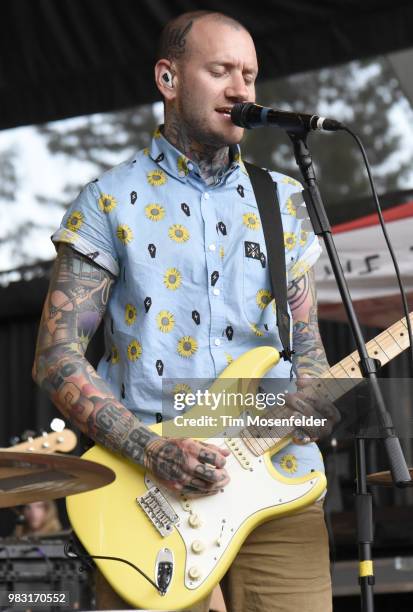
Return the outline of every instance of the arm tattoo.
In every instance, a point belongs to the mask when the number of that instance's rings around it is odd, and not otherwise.
[[[111,450],[118,452],[138,463],[143,465],[144,450],[149,441],[158,436],[146,427],[114,397],[109,387],[84,357],[84,353],[104,314],[114,280],[111,274],[65,245],[61,245],[54,269],[40,324],[33,375],[36,382],[46,391],[57,408],[84,433]]]
[[[292,313],[296,312],[300,307],[302,307],[309,294],[310,289],[310,285],[309,281],[308,274],[305,274],[304,276],[291,282],[288,288],[288,299]]]
[[[292,313],[293,323],[293,347],[295,351],[293,362],[298,376],[304,376],[318,377],[329,368],[319,331],[317,313],[317,302],[315,282],[313,269],[310,269],[304,276],[299,279],[292,282],[288,288],[288,299]]]

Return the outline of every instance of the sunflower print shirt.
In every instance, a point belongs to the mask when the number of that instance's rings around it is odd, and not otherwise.
[[[117,278],[105,315],[105,353],[98,367],[99,374],[107,381],[116,397],[147,425],[162,418],[162,379],[178,378],[183,389],[191,379],[215,379],[231,361],[256,346],[270,344],[281,350],[276,323],[276,311],[271,289],[265,242],[258,207],[238,147],[231,148],[231,165],[215,184],[206,184],[200,175],[196,164],[183,155],[166,140],[158,128],[149,148],[139,151],[130,160],[115,167],[84,187],[64,216],[60,227],[52,237],[53,243],[65,242],[112,273]],[[321,251],[317,236],[301,227],[303,215],[296,212],[303,205],[302,188],[297,181],[276,172],[270,172],[279,196],[283,224],[286,267],[289,280],[297,279],[314,264]],[[284,476],[298,476],[312,469],[322,469],[322,460],[316,445],[297,446],[291,444],[272,458]],[[290,364],[281,360],[266,376],[290,379]]]

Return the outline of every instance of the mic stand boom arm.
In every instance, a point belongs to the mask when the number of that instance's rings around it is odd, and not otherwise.
[[[287,132],[293,144],[295,158],[302,174],[305,187],[303,195],[315,234],[322,236],[358,351],[363,377],[369,379],[369,384],[373,392],[373,399],[378,416],[380,430],[383,437],[393,480],[396,486],[402,487],[411,484],[410,474],[405,461],[398,437],[395,434],[391,417],[387,410],[381,390],[378,383],[376,364],[375,360],[369,357],[361,329],[355,313],[348,288],[333,239],[330,227],[316,179],[311,154],[307,145],[308,130]],[[356,502],[357,532],[359,556],[359,580],[361,591],[361,612],[374,612],[373,592],[374,576],[371,550],[373,541],[372,499],[367,489],[366,459],[365,452],[365,439],[357,435],[355,442],[356,466]]]

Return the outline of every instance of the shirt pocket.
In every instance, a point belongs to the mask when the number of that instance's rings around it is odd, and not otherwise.
[[[266,251],[265,244],[249,241],[244,241],[241,245],[243,290],[243,311],[249,324],[255,331],[263,332],[268,331],[274,327],[276,323],[276,318]]]

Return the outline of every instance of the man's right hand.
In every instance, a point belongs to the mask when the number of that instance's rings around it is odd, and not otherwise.
[[[226,457],[230,454],[229,450],[192,439],[172,438],[159,437],[150,441],[145,448],[144,461],[144,466],[154,474],[159,482],[166,488],[174,493],[184,494],[190,497],[214,494],[227,485],[230,479],[228,473],[224,468]]]

